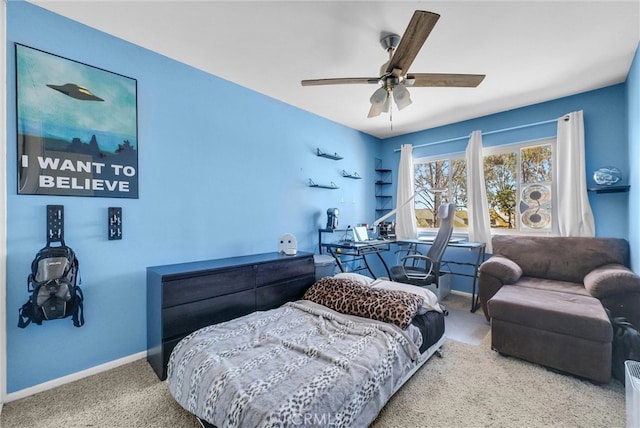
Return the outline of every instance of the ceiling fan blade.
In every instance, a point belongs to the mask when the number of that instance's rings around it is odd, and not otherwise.
[[[378,84],[379,78],[377,77],[361,77],[357,78],[339,78],[317,79],[302,80],[301,82],[302,86],[316,86],[323,85],[346,84]]]
[[[478,74],[449,74],[427,73],[413,73],[406,76],[405,83],[406,86],[417,87],[477,87],[482,82],[486,75]]]
[[[391,72],[395,69],[401,70],[401,75],[406,74],[410,66],[432,30],[441,15],[426,11],[417,10],[412,17],[399,43],[387,68],[387,72]]]

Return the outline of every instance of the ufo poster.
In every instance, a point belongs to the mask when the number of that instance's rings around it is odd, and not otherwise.
[[[18,194],[110,197],[115,198],[138,198],[137,80],[22,45],[16,44],[18,179]]]

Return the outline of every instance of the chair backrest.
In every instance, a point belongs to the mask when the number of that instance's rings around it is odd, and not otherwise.
[[[437,233],[427,255],[434,263],[439,263],[441,260],[452,234],[453,230],[455,215],[455,204],[443,204],[438,209],[438,216],[440,219],[440,225]]]

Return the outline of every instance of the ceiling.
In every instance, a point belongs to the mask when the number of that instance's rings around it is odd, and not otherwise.
[[[385,138],[460,121],[624,82],[640,39],[640,0],[568,1],[347,1],[160,1],[30,0],[34,4],[302,109],[380,138]],[[440,18],[409,70],[416,73],[454,73],[487,74],[478,88],[409,88],[413,104],[400,111],[393,110],[392,130],[388,114],[367,118],[370,97],[376,85],[345,85],[301,87],[300,80],[337,77],[377,77],[379,68],[389,58],[379,43],[381,31],[392,32],[402,35],[414,11],[419,9],[439,13]]]

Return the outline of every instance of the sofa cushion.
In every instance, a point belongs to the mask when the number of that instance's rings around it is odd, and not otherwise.
[[[492,238],[493,255],[501,255],[512,260],[522,268],[523,274],[525,276],[579,283],[582,283],[585,276],[594,269],[601,266],[614,263],[628,265],[629,247],[627,240],[615,238],[518,236],[502,235],[497,235]]]
[[[492,319],[504,320],[540,330],[553,332],[570,336],[578,337],[593,341],[608,343],[612,341],[613,333],[611,324],[603,307],[599,300],[590,296],[539,289],[528,287],[505,285],[488,301],[488,310]]]
[[[582,283],[577,283],[540,278],[528,277],[522,277],[515,285],[528,287],[537,289],[577,294],[587,296],[591,296]]]

